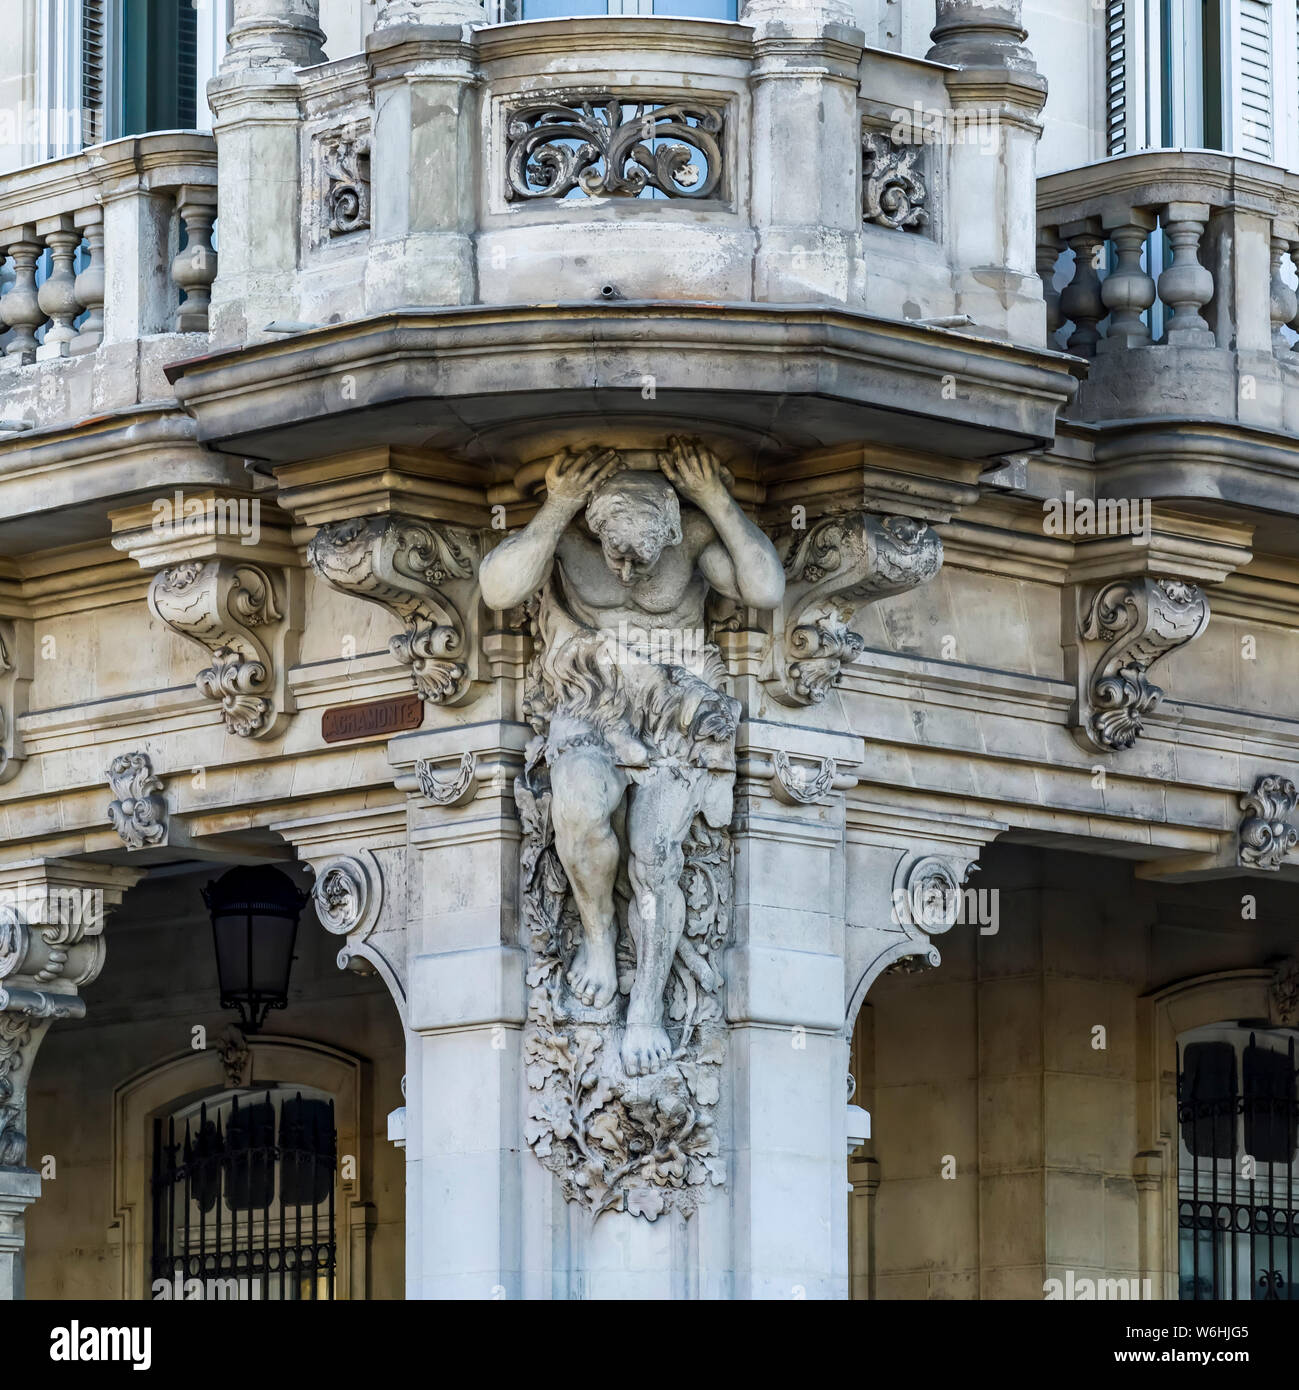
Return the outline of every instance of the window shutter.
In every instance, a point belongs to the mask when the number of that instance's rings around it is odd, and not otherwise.
[[[1240,122],[1235,143],[1237,152],[1248,157],[1270,160],[1274,154],[1273,110],[1272,13],[1269,0],[1239,0],[1240,20],[1238,70],[1235,76],[1239,102]]]
[[[1119,155],[1128,152],[1129,144],[1127,91],[1129,55],[1127,0],[1108,0],[1106,12],[1106,46],[1107,156]]]
[[[106,0],[81,0],[80,102],[82,113],[81,137],[83,147],[101,143],[105,138],[106,46]]]

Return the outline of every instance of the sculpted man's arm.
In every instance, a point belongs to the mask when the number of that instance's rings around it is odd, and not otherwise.
[[[527,601],[547,581],[561,536],[598,486],[618,464],[617,454],[613,450],[592,448],[579,456],[567,450],[552,459],[545,477],[547,495],[542,507],[522,531],[506,539],[483,559],[480,569],[480,587],[484,603],[493,610],[501,611]]]
[[[769,539],[746,517],[725,486],[717,458],[703,446],[672,438],[669,442],[671,452],[659,456],[660,467],[675,487],[704,512],[712,523],[720,543],[711,544],[700,557],[700,568],[714,587],[749,606],[766,609],[775,608],[783,599],[785,580],[782,564]]]

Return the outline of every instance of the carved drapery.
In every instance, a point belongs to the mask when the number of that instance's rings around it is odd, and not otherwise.
[[[475,656],[465,613],[476,612],[475,582],[479,555],[478,538],[463,528],[399,515],[331,522],[319,530],[308,547],[308,560],[318,575],[340,591],[375,602],[402,620],[406,630],[389,639],[393,657],[410,669],[415,690],[425,702],[455,705],[471,695]]]
[[[421,793],[428,800],[434,804],[447,807],[459,806],[473,799],[477,789],[475,753],[466,750],[462,755],[458,766],[453,771],[438,773],[429,759],[419,759],[416,764],[415,773]]]
[[[1299,818],[1296,814],[1299,796],[1293,781],[1278,775],[1267,775],[1257,779],[1252,791],[1242,796],[1239,804],[1243,814],[1238,833],[1238,864],[1274,872],[1299,842]]]
[[[777,700],[792,707],[820,703],[840,678],[843,668],[863,651],[863,638],[849,626],[858,605],[906,591],[932,579],[941,569],[943,555],[940,537],[925,522],[903,517],[882,517],[854,512],[823,516],[802,532],[793,532],[783,540],[787,581],[783,614],[778,614],[766,677]]]
[[[219,557],[205,561],[186,561],[159,572],[151,583],[148,599],[152,612],[175,631],[207,647],[213,661],[196,676],[196,686],[204,696],[220,705],[226,727],[239,737],[264,737],[278,729],[276,698],[277,674],[273,652],[273,631],[285,618],[276,596],[276,583],[269,568]]]
[[[106,774],[114,797],[108,808],[108,817],[128,850],[134,850],[166,844],[168,829],[168,807],[162,794],[163,784],[154,773],[148,753],[138,751],[121,755],[113,760]]]
[[[921,231],[930,220],[927,208],[928,190],[923,170],[924,146],[902,143],[886,131],[864,130],[862,138],[863,170],[862,188],[864,221],[893,230]]]
[[[512,200],[560,199],[576,190],[589,197],[604,196],[637,197],[652,188],[671,198],[705,199],[719,195],[723,171],[724,109],[694,100],[647,104],[608,94],[515,106],[507,111],[506,198]]]
[[[1199,637],[1209,622],[1208,600],[1198,586],[1178,579],[1142,577],[1111,582],[1096,590],[1079,623],[1085,664],[1080,664],[1079,707],[1075,730],[1083,743],[1108,752],[1132,748],[1142,733],[1144,719],[1160,702],[1164,692],[1149,679],[1148,671],[1156,661]]]

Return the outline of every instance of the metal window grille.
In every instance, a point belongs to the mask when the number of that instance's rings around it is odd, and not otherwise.
[[[1295,1208],[1299,1119],[1294,1037],[1251,1033],[1243,1049],[1228,1041],[1191,1042],[1180,1052],[1178,1072],[1178,1118],[1180,1137],[1178,1200],[1180,1298],[1187,1300],[1294,1300],[1299,1233],[1299,1212]]]
[[[267,1091],[262,1098],[236,1095],[200,1105],[198,1112],[178,1122],[177,1116],[155,1119],[152,1190],[153,1225],[151,1285],[161,1280],[191,1298],[192,1280],[200,1280],[200,1297],[296,1300],[333,1300],[336,1276],[335,1183],[337,1148],[333,1101],[283,1091]]]

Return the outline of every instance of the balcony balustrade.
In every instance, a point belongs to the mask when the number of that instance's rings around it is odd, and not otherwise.
[[[62,159],[20,170],[0,179],[0,251],[5,257],[0,278],[0,378],[6,397],[5,415],[35,426],[52,422],[56,411],[67,417],[126,405],[166,390],[161,366],[193,351],[193,344],[173,335],[207,334],[210,292],[218,267],[212,239],[216,215],[216,148],[211,136],[172,132],[105,143]],[[52,391],[37,384],[45,364],[84,357],[99,358],[80,369],[75,363],[58,369],[65,389]],[[112,363],[127,364],[125,372],[111,370]]]
[[[1293,347],[1299,320],[1294,271],[1299,250],[1299,176],[1258,162],[1206,151],[1151,151],[1047,176],[1038,182],[1039,271],[1047,288],[1049,331],[1068,326],[1067,350],[1091,359],[1090,371],[1071,412],[1075,419],[1104,422],[1173,417],[1228,421],[1265,430],[1299,431],[1299,355]],[[1059,262],[1062,276],[1070,258],[1073,274],[1060,291],[1053,289],[1053,273]]]

